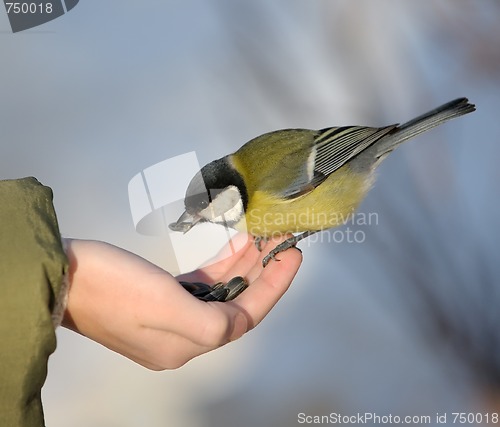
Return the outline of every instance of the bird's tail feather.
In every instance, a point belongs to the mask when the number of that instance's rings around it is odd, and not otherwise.
[[[377,157],[381,157],[387,154],[404,142],[432,128],[442,124],[447,121],[452,119],[469,113],[475,111],[475,105],[469,103],[467,98],[459,98],[440,106],[399,126],[390,134],[377,144]]]

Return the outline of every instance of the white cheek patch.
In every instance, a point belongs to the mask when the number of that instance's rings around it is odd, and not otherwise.
[[[199,215],[208,220],[215,223],[238,222],[244,214],[243,209],[243,202],[239,191],[236,186],[231,186],[219,193],[206,209],[202,210]]]
[[[214,218],[214,222],[219,223],[236,223],[240,220],[243,215],[243,203],[240,198],[237,203],[223,214]]]

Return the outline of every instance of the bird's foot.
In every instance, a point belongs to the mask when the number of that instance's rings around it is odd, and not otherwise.
[[[264,246],[269,240],[269,238],[265,237],[254,236],[254,243],[259,252],[262,252],[263,248],[263,244]]]
[[[263,258],[262,263],[263,267],[265,268],[271,260],[280,261],[280,260],[276,258],[276,255],[287,250],[291,248],[296,248],[296,243],[300,240],[299,236],[293,236],[288,238],[279,244],[272,250]]]
[[[272,250],[263,258],[262,263],[263,267],[265,268],[271,260],[280,261],[280,260],[276,258],[276,255],[287,250],[291,248],[295,248],[302,252],[299,248],[296,247],[296,244],[303,239],[312,235],[318,231],[312,230],[314,231],[307,231],[297,235],[288,238],[279,244]]]

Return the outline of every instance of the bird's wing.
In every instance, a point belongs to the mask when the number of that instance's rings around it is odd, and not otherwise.
[[[306,164],[296,176],[295,180],[282,192],[281,196],[286,198],[291,199],[304,195],[319,185],[331,174],[338,169],[355,156],[397,127],[397,125],[392,125],[381,128],[377,128],[358,126],[335,127],[327,128],[317,131],[314,139],[314,143]],[[289,157],[294,157],[294,152],[282,159],[284,163],[293,163]]]

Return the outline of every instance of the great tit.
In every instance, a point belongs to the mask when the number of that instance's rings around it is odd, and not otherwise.
[[[319,130],[297,129],[288,129],[271,132],[252,139],[235,152],[207,164],[192,179],[187,189],[185,199],[185,210],[176,223],[168,225],[172,230],[186,232],[198,223],[207,221],[226,225],[240,231],[245,231],[256,237],[256,242],[281,235],[292,234],[289,238],[272,250],[263,260],[264,266],[279,253],[293,246],[302,239],[318,231],[341,225],[356,209],[374,183],[374,171],[387,156],[402,143],[424,132],[449,120],[475,111],[475,107],[464,97],[447,103],[402,125],[396,124],[379,128],[360,126],[331,127]]]

